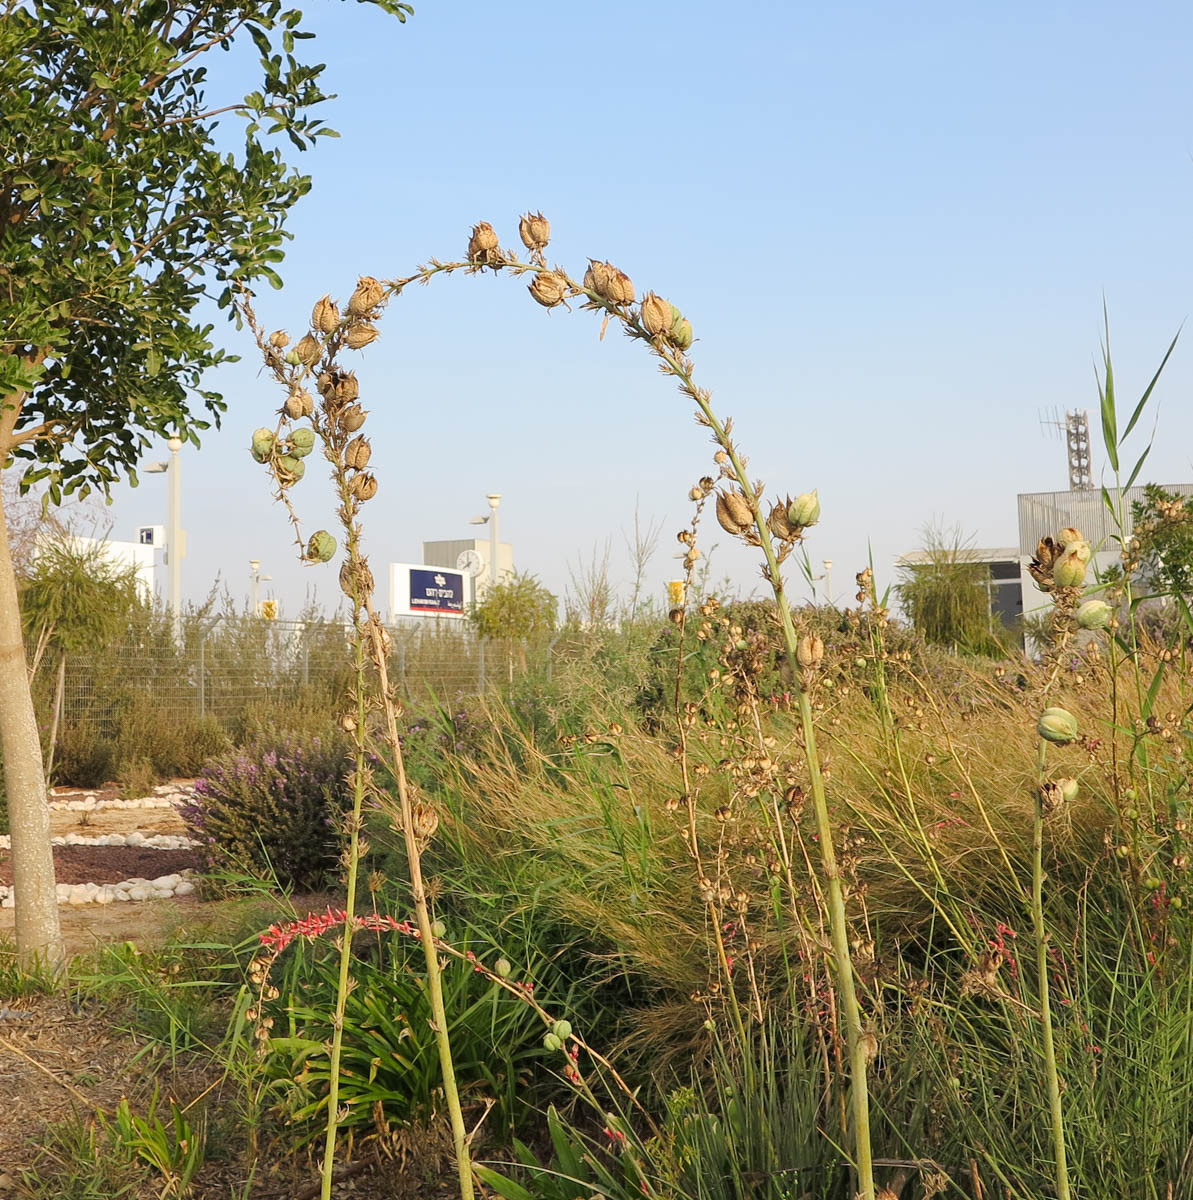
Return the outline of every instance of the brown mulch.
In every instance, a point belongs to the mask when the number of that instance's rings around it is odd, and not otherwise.
[[[132,846],[54,846],[55,881],[66,884],[94,882],[98,884],[115,883],[138,877],[150,880],[165,875],[180,873],[185,869],[199,869],[203,866],[200,852],[192,849],[164,850]],[[12,863],[5,851],[0,859],[0,884],[12,884]]]

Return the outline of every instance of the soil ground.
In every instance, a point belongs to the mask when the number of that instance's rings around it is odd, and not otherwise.
[[[55,878],[60,885],[93,882],[98,884],[117,883],[130,878],[154,879],[164,875],[179,873],[186,869],[200,869],[201,853],[195,850],[157,850],[150,848],[127,846],[56,846],[54,850]],[[12,862],[0,851],[0,884],[12,884]]]

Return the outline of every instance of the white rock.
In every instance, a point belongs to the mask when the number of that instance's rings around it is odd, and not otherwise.
[[[172,891],[178,884],[182,880],[179,874],[169,874],[157,878],[152,881],[153,888],[168,890]]]
[[[136,901],[143,901],[152,898],[154,894],[154,889],[147,883],[138,883],[128,889],[129,900]]]
[[[9,894],[0,899],[0,907],[5,908],[11,908],[15,907],[15,898],[13,895]]]
[[[172,888],[155,888],[153,890],[153,898],[158,899],[166,899],[170,898],[175,894]]]
[[[115,889],[110,885],[105,885],[99,888],[94,898],[94,902],[101,905],[107,905],[112,903],[115,898]]]
[[[116,886],[113,891],[113,897],[116,902],[126,902],[130,901],[131,897],[128,889]]]
[[[194,884],[188,880],[182,879],[174,889],[175,896],[183,896],[191,894],[196,890]]]
[[[130,832],[126,837],[126,845],[133,846],[143,846],[147,840],[145,835],[139,831]]]
[[[69,903],[73,906],[83,905],[91,902],[92,896],[87,890],[86,885],[74,885],[71,889],[69,897]]]

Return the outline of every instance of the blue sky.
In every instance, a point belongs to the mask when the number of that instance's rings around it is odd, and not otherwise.
[[[323,291],[346,298],[360,272],[394,278],[429,257],[461,256],[473,221],[487,219],[514,245],[518,213],[541,208],[554,225],[550,256],[579,274],[587,256],[605,257],[682,307],[695,325],[697,373],[771,492],[820,489],[824,516],[807,543],[813,561],[832,558],[834,591],[843,599],[871,544],[881,580],[929,521],[959,526],[983,546],[1015,543],[1015,493],[1066,487],[1063,449],[1040,431],[1041,413],[1097,405],[1094,376],[1105,296],[1123,399],[1141,390],[1193,303],[1193,12],[1187,5],[1049,4],[676,4],[423,1],[405,26],[363,5],[308,4],[317,41],[305,43],[338,96],[325,115],[343,135],[303,158],[316,184],[293,215],[284,291],[259,296],[263,323],[296,332]],[[423,539],[466,537],[488,491],[502,492],[502,537],[513,542],[516,562],[562,595],[572,570],[609,542],[614,577],[629,584],[625,541],[636,514],[664,528],[648,582],[660,597],[689,509],[685,492],[708,467],[711,449],[683,401],[639,347],[599,333],[591,314],[540,310],[512,279],[445,279],[391,304],[380,341],[357,357],[381,489],[366,515],[373,564],[418,560]],[[284,518],[247,453],[249,435],[280,402],[242,333],[224,334],[246,361],[215,376],[230,401],[223,431],[184,453],[185,595],[199,599],[219,572],[237,598],[247,594],[248,559],[260,557],[284,609],[294,613],[311,587],[329,605],[339,598],[331,571],[294,563]],[[1193,329],[1159,387],[1159,435],[1144,480],[1193,480]],[[164,481],[150,475],[109,509],[115,537],[166,518]],[[748,593],[759,585],[753,556],[716,530],[711,573]],[[293,493],[312,529],[334,521],[328,490],[312,477]],[[227,73],[212,85],[213,101],[252,87]]]

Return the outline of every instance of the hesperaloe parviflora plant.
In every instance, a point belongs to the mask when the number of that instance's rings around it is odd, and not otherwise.
[[[361,508],[378,492],[378,480],[368,469],[372,446],[361,430],[366,420],[355,373],[340,368],[339,357],[345,350],[360,350],[379,336],[373,321],[387,297],[386,289],[374,279],[361,279],[343,311],[327,296],[314,305],[308,331],[293,347],[283,331],[266,337],[246,300],[241,306],[268,367],[287,392],[275,429],[259,428],[252,437],[252,457],[269,467],[280,499],[290,512],[301,557],[308,563],[327,563],[337,554],[336,539],[325,529],[303,538],[290,492],[304,475],[307,457],[318,445],[329,462],[339,501],[338,516],[346,546],[338,580],[352,607],[354,678],[340,722],[353,741],[353,768],[348,777],[353,802],[346,820],[347,845],[344,852],[346,894],[330,1061],[325,1143],[321,1175],[322,1199],[330,1199],[338,1125],[338,1086],[346,998],[349,990],[359,866],[368,848],[361,831],[366,800],[388,810],[393,801],[376,783],[369,759],[374,727],[396,782],[397,804],[393,819],[403,836],[419,941],[423,946],[430,1000],[454,1145],[462,1200],[474,1196],[473,1177],[463,1116],[454,1073],[438,950],[421,869],[422,852],[439,825],[435,808],[415,797],[406,776],[398,726],[399,703],[388,676],[387,657],[393,642],[374,605],[374,578],[362,546]],[[311,396],[308,383],[319,393],[319,403]]]
[[[361,805],[372,784],[365,763],[364,727],[371,703],[365,698],[366,656],[372,659],[378,701],[385,715],[389,747],[395,766],[415,904],[423,930],[433,998],[439,981],[419,867],[420,845],[428,832],[417,827],[434,815],[412,803],[405,781],[396,726],[396,705],[385,674],[385,633],[372,604],[372,577],[360,547],[359,507],[377,491],[375,478],[349,460],[362,439],[350,439],[365,417],[357,402],[356,378],[336,363],[342,350],[362,350],[380,335],[373,321],[384,304],[414,283],[426,284],[439,275],[491,271],[529,277],[528,293],[548,310],[575,300],[581,308],[603,314],[601,337],[614,320],[627,336],[643,343],[696,407],[696,420],[710,431],[723,487],[708,478],[705,497],[715,494],[716,515],[724,530],[762,551],[764,576],[773,592],[794,688],[815,817],[831,935],[834,974],[840,996],[849,1057],[854,1149],[860,1196],[874,1200],[867,1071],[875,1051],[873,1034],[864,1032],[855,984],[843,882],[836,856],[810,698],[826,652],[819,636],[797,636],[780,566],[821,514],[815,490],[763,506],[763,483],[754,480],[732,435],[732,421],[714,413],[709,392],[694,381],[692,324],[677,307],[650,291],[640,301],[630,277],[609,262],[592,259],[580,281],[545,259],[551,226],[541,213],[527,213],[519,223],[520,238],[529,253],[528,262],[501,245],[496,231],[485,221],[474,226],[463,260],[432,260],[411,275],[386,282],[362,278],[343,315],[328,297],[315,306],[309,331],[292,349],[282,333],[268,337],[253,327],[267,364],[289,393],[277,430],[259,430],[254,439],[254,456],[271,466],[282,500],[303,472],[302,452],[286,429],[288,420],[308,420],[332,465],[341,496],[340,520],[346,535],[347,556],[340,580],[352,603],[358,631],[358,679],[354,711],[357,757],[347,853],[349,905],[354,895]],[[471,1194],[466,1142],[453,1087],[448,1087],[463,1195]],[[446,1082],[450,1079],[450,1049],[441,1012],[436,1010]],[[315,537],[298,543],[309,560],[325,556]],[[328,1114],[327,1174],[335,1129],[334,1092]],[[316,408],[303,383],[314,376],[323,403]],[[345,936],[342,973],[347,987],[348,940]]]

